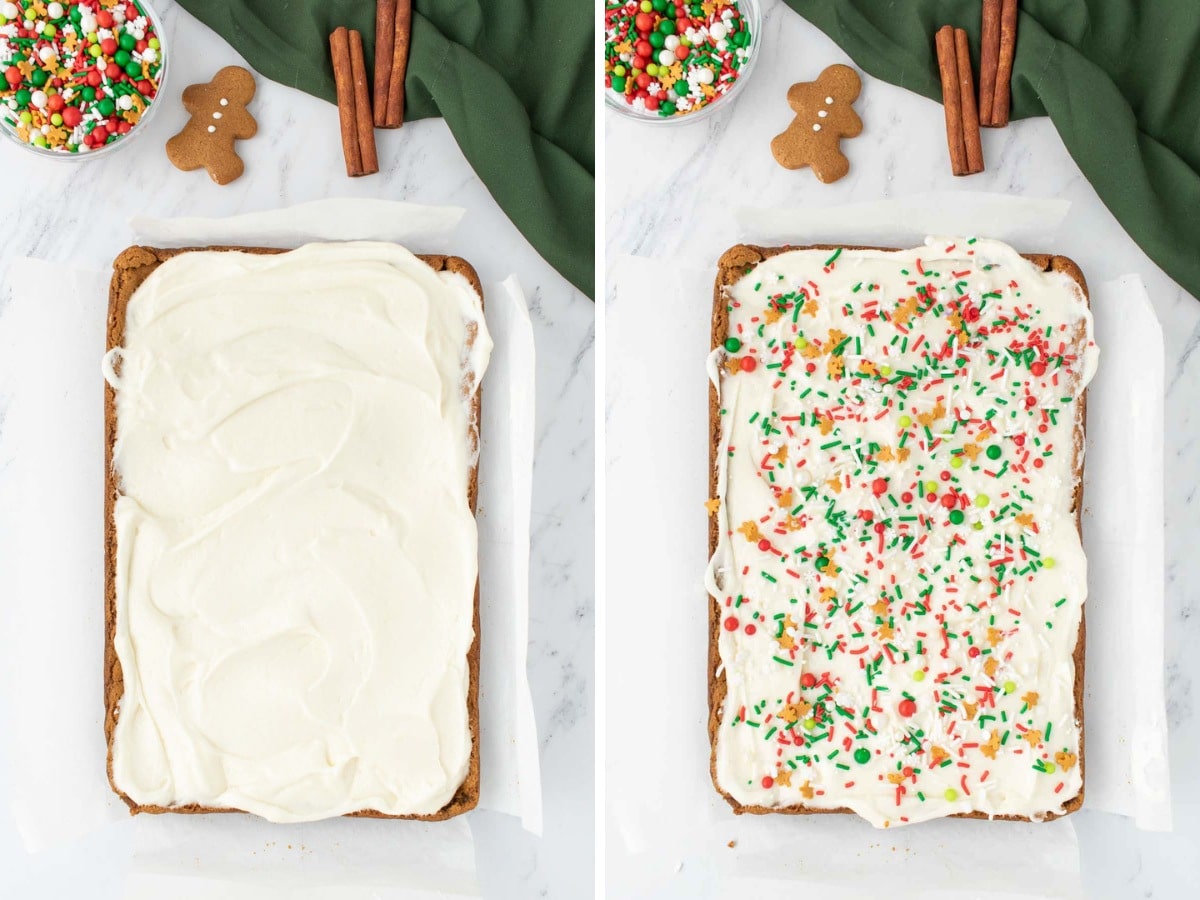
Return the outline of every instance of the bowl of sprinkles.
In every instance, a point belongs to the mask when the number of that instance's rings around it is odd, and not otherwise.
[[[166,76],[164,41],[156,15],[145,0],[0,0],[0,63],[5,81],[0,86],[0,130],[15,142],[45,158],[76,159],[116,150],[144,129]]]
[[[672,123],[695,121],[725,107],[749,76],[759,43],[761,15],[757,0],[605,0],[604,84],[606,104],[620,113],[642,121]]]

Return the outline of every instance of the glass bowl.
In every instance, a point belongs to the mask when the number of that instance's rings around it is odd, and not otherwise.
[[[701,121],[727,108],[743,89],[745,83],[753,72],[762,44],[762,15],[759,0],[737,0],[737,6],[748,23],[750,31],[749,52],[746,61],[740,69],[738,77],[724,95],[694,112],[664,116],[654,112],[636,108],[622,99],[616,92],[602,83],[606,107],[627,119],[650,124],[665,125],[680,125]]]
[[[162,101],[167,80],[171,57],[162,17],[148,0],[137,0],[137,5],[155,26],[157,39],[160,45],[158,52],[161,60],[157,89],[154,102],[150,103],[136,125],[123,137],[98,149],[79,150],[74,152],[42,148],[21,139],[13,125],[0,115],[0,133],[13,144],[42,159],[67,162],[75,162],[109,155],[127,146],[145,132]],[[4,114],[10,112],[5,104],[0,103],[0,109]]]

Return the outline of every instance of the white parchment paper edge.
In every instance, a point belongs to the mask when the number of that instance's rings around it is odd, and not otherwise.
[[[608,733],[637,728],[638,742],[608,741],[608,804],[626,849],[633,853],[689,855],[702,848],[717,860],[722,896],[736,896],[779,879],[835,890],[832,896],[855,896],[874,878],[894,895],[897,863],[922,890],[967,883],[1015,897],[1074,896],[1081,892],[1077,839],[1069,817],[1049,824],[940,821],[881,834],[853,817],[735,817],[718,801],[709,781],[704,672],[707,621],[702,580],[704,522],[668,529],[654,556],[656,569],[635,596],[610,593],[610,621],[645,619],[644,596],[660,598],[648,628],[609,630],[607,658],[644,660],[635,679],[609,666]],[[1126,394],[1103,393],[1107,380],[1098,378],[1090,393],[1084,531],[1091,557],[1102,553],[1090,538],[1097,509],[1126,532],[1122,567],[1150,587],[1135,594],[1108,586],[1106,576],[1090,575],[1086,807],[1131,815],[1141,828],[1169,828],[1170,815],[1162,670],[1162,343],[1144,317],[1155,318],[1139,279],[1131,277],[1091,287],[1103,370],[1126,386]],[[629,257],[616,261],[616,297],[609,307],[609,327],[614,334],[671,334],[650,357],[629,341],[610,346],[608,397],[608,508],[678,509],[685,518],[688,496],[702,500],[708,466],[679,459],[668,468],[647,467],[628,451],[649,425],[676,436],[681,446],[703,445],[707,431],[706,382],[698,378],[694,391],[681,383],[679,372],[704,372],[714,259],[650,260]],[[1049,250],[1070,204],[956,194],[957,207],[931,199],[856,205],[848,217],[822,209],[740,211],[744,240],[767,244],[850,243],[902,246],[923,241],[910,227],[922,208],[950,211],[933,231],[943,234],[986,233],[1030,250]],[[628,583],[641,550],[638,535],[610,524],[607,528],[611,583]],[[1130,397],[1148,399],[1137,433],[1157,435],[1154,440],[1109,440],[1106,422],[1127,414]],[[1097,508],[1096,497],[1113,498],[1111,484],[1097,480],[1113,465],[1139,475],[1137,488]],[[980,867],[981,841],[1005,845],[1029,865]],[[677,701],[650,718],[637,715],[646,682]],[[1109,679],[1135,671],[1137,703],[1124,705],[1105,690]],[[1103,665],[1101,637],[1116,633],[1129,666]],[[1103,343],[1110,328],[1140,327],[1144,341]],[[1121,628],[1139,618],[1139,647],[1133,648]],[[640,391],[610,373],[638,370]],[[971,860],[970,881],[954,864],[954,858]],[[986,232],[957,229],[973,222],[991,223]],[[739,849],[733,854],[724,845],[732,839]],[[684,571],[676,561],[696,561]]]
[[[12,807],[22,839],[30,852],[74,840],[100,827],[127,820],[127,811],[106,787],[99,685],[103,608],[85,598],[101,596],[101,583],[102,421],[97,363],[103,351],[108,275],[23,259],[8,274],[9,301],[0,317],[0,411],[0,572],[10,601],[0,611],[0,657],[10,685],[28,671],[51,670],[34,686],[6,697],[11,713],[7,744]],[[532,329],[524,296],[515,275],[485,288],[486,316],[498,349],[485,380],[480,512],[482,652],[481,711],[481,807],[519,816],[525,828],[540,835],[542,824],[538,744],[526,668],[528,613],[528,538],[534,416]],[[331,883],[375,897],[385,884],[414,886],[413,873],[441,872],[429,889],[467,896],[477,891],[469,823],[462,819],[442,823],[341,820],[295,826],[288,851],[306,855],[306,893]],[[402,242],[417,252],[470,252],[450,245],[450,237],[464,210],[373,200],[329,200],[228,219],[134,220],[135,241],[164,247],[224,243],[287,247],[311,240],[370,239]],[[175,855],[205,883],[251,872],[264,890],[277,882],[289,891],[287,854],[268,866],[269,848],[284,848],[280,828],[250,817],[140,817],[133,822],[134,869],[129,896],[154,895],[150,881],[180,874]],[[230,838],[252,840],[263,836],[263,855],[252,860],[228,845]],[[55,282],[54,296],[43,296],[42,285]],[[195,867],[206,855],[212,867]]]

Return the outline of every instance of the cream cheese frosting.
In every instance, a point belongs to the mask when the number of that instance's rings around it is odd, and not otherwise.
[[[431,814],[448,804],[467,774],[472,746],[467,698],[477,570],[477,527],[468,499],[468,479],[477,454],[470,410],[491,349],[479,295],[463,275],[434,270],[402,247],[377,243],[311,244],[281,255],[189,251],[160,264],[128,302],[123,343],[105,358],[105,377],[115,390],[116,649],[125,682],[112,742],[113,784],[140,805],[194,805],[245,810],[279,823],[312,820],[368,809],[392,815]]]
[[[1040,271],[1010,248],[995,241],[931,238],[924,247],[901,252],[794,250],[760,261],[727,290],[729,340],[710,355],[709,372],[720,398],[717,492],[709,511],[718,517],[719,542],[707,573],[708,590],[719,608],[719,666],[727,687],[716,734],[714,776],[719,788],[743,806],[850,809],[880,828],[963,812],[1045,818],[1082,790],[1073,657],[1086,593],[1086,563],[1076,524],[1074,464],[1082,462],[1081,398],[1098,358],[1085,296],[1068,274]]]

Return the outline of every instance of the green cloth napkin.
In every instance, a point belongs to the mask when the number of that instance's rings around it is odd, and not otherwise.
[[[1012,84],[1013,118],[1049,115],[1074,160],[1113,214],[1146,253],[1191,294],[1200,298],[1200,2],[1196,0],[1021,0]],[[833,39],[869,74],[938,100],[942,99],[933,40],[936,28],[950,23],[968,30],[977,74],[981,13],[980,0],[907,0],[901,3],[872,0],[784,0]]]
[[[508,216],[543,257],[580,291],[591,297],[594,281],[594,133],[593,8],[586,0],[415,0],[410,55],[406,78],[405,120],[443,116],[469,163]],[[373,65],[375,3],[368,0],[179,0],[180,4],[223,37],[263,76],[335,103],[328,35],[340,24],[362,32],[370,82]],[[328,127],[336,129],[336,115],[331,111]]]

